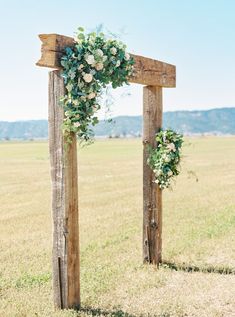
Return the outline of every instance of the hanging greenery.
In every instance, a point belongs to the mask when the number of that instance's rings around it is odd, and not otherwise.
[[[61,64],[63,68],[62,76],[64,80],[66,91],[65,95],[60,99],[65,112],[65,116],[63,126],[64,135],[67,136],[67,143],[69,139],[70,132],[75,132],[81,141],[87,141],[91,140],[93,136],[93,132],[90,127],[96,125],[99,121],[96,113],[101,107],[100,103],[103,90],[107,85],[111,84],[114,89],[128,83],[128,77],[132,75],[134,60],[126,51],[126,45],[116,39],[108,38],[102,33],[91,33],[85,34],[84,29],[80,27],[75,37],[75,42],[73,47],[67,47],[61,59]]]
[[[183,142],[183,136],[174,131],[170,129],[162,130],[156,134],[156,138],[157,146],[156,148],[149,148],[149,157],[147,162],[153,171],[155,175],[155,181],[159,186],[162,189],[170,187],[172,181],[180,172],[181,149]]]

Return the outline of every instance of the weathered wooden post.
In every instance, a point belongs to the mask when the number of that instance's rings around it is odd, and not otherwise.
[[[51,167],[52,187],[53,240],[53,278],[54,300],[55,306],[59,308],[76,308],[80,307],[79,256],[78,198],[77,177],[77,162],[76,139],[75,135],[71,135],[72,143],[66,145],[66,149],[61,127],[64,115],[63,109],[59,107],[59,99],[64,93],[64,84],[59,72],[61,68],[60,59],[63,54],[64,48],[74,44],[73,38],[56,34],[39,34],[42,44],[42,56],[36,65],[56,69],[49,74],[49,140]],[[153,182],[154,176],[147,164],[148,150],[148,145],[155,145],[155,134],[162,126],[162,87],[175,87],[175,81],[176,73],[175,66],[163,62],[132,54],[135,61],[134,74],[128,81],[144,85],[144,108],[143,118],[144,122],[143,135],[144,150],[143,165],[143,195],[144,199],[143,210],[143,259],[145,263],[152,263],[158,265],[161,261],[162,237],[162,193],[158,186]]]
[[[162,257],[161,253],[162,249],[162,192],[158,185],[154,181],[154,174],[147,164],[148,154],[149,156],[148,146],[156,146],[155,135],[162,126],[162,87],[154,86],[145,86],[143,89],[143,142],[144,146],[143,153],[143,254],[144,262],[146,262],[158,265],[162,261]]]
[[[64,93],[64,86],[63,79],[60,75],[60,71],[53,71],[49,73],[49,114],[48,118],[49,128],[49,147],[51,167],[52,193],[53,238],[53,277],[54,303],[57,308],[75,308],[80,306],[80,280],[79,276],[80,272],[79,261],[79,238],[78,215],[78,194],[77,171],[77,144],[75,134],[71,135],[72,143],[65,146],[65,142],[61,127],[63,122],[64,114],[63,108],[59,106],[59,99]]]

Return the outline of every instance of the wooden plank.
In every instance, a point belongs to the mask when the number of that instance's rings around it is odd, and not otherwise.
[[[56,69],[60,69],[61,67],[60,60],[63,54],[64,48],[73,46],[74,42],[73,38],[56,34],[40,34],[39,37],[42,42],[41,51],[41,56],[40,60],[35,64],[38,66],[47,67]]]
[[[128,79],[132,83],[136,83],[145,85],[149,85],[165,87],[175,87],[176,83],[176,69],[174,65],[168,64],[157,60],[132,54],[130,55],[135,59],[134,75]],[[39,37],[42,42],[41,53],[42,54],[40,59],[35,65],[57,69],[61,69],[60,59],[66,46],[72,46],[74,42],[73,38],[61,35],[55,34],[40,34]]]
[[[143,153],[143,259],[144,263],[151,263],[157,265],[162,261],[161,253],[162,249],[162,192],[158,185],[153,182],[154,178],[153,172],[147,164],[148,155],[148,146],[156,146],[155,134],[162,126],[162,88],[154,86],[147,86],[143,88],[143,146],[144,144]]]
[[[67,233],[67,269],[68,287],[68,291],[67,308],[79,308],[80,304],[80,268],[79,249],[79,245],[78,204],[78,191],[77,168],[77,142],[76,135],[72,132],[71,137],[72,141],[70,145],[66,145],[68,148],[65,155],[65,206],[66,222],[65,229]]]
[[[64,93],[64,84],[59,71],[51,71],[49,75],[49,146],[51,169],[52,191],[52,206],[53,228],[53,279],[54,303],[56,308],[77,308],[80,304],[79,260],[79,243],[78,220],[78,197],[77,174],[77,162],[76,139],[75,135],[71,135],[72,139],[72,143],[65,148],[65,142],[61,127],[64,117],[64,111],[59,105],[59,99]]]
[[[145,57],[131,54],[135,61],[134,76],[128,79],[131,83],[135,83],[152,86],[169,87],[167,88],[176,87],[176,67],[173,65],[165,63],[160,61]]]

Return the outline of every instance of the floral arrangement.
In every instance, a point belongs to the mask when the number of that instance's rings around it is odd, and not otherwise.
[[[165,130],[160,130],[156,135],[157,148],[149,148],[149,157],[147,162],[153,171],[155,175],[155,183],[157,183],[161,189],[167,188],[171,186],[171,181],[180,173],[180,169],[181,149],[183,142],[183,136],[170,129]]]
[[[63,68],[62,75],[66,89],[66,93],[61,99],[62,106],[64,107],[65,115],[63,126],[64,135],[69,139],[70,132],[75,132],[81,141],[88,141],[92,139],[93,133],[91,127],[99,122],[96,112],[100,109],[100,99],[103,90],[107,85],[111,84],[114,89],[124,84],[128,84],[128,77],[132,75],[134,60],[126,51],[126,45],[115,39],[107,39],[103,33],[91,33],[85,34],[84,29],[80,27],[76,33],[74,46],[65,48],[65,54],[61,59],[61,64]]]

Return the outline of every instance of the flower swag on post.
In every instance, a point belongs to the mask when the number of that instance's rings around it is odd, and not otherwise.
[[[157,148],[149,148],[149,157],[147,162],[150,167],[155,175],[155,183],[157,183],[161,189],[167,188],[171,186],[171,182],[180,172],[180,168],[181,150],[183,142],[183,136],[170,129],[165,130],[160,130],[160,132],[156,134]]]
[[[63,126],[63,130],[67,143],[71,142],[69,136],[71,132],[76,133],[80,141],[91,141],[94,135],[91,127],[99,122],[96,113],[100,108],[100,101],[103,89],[110,83],[114,89],[128,83],[128,77],[132,75],[134,60],[126,51],[126,46],[121,42],[114,39],[107,39],[103,33],[98,33],[93,32],[88,34],[84,34],[84,29],[80,27],[76,33],[74,46],[65,48],[65,54],[61,59],[61,64],[63,68],[62,75],[66,89],[65,95],[60,99],[65,112],[65,116]]]

